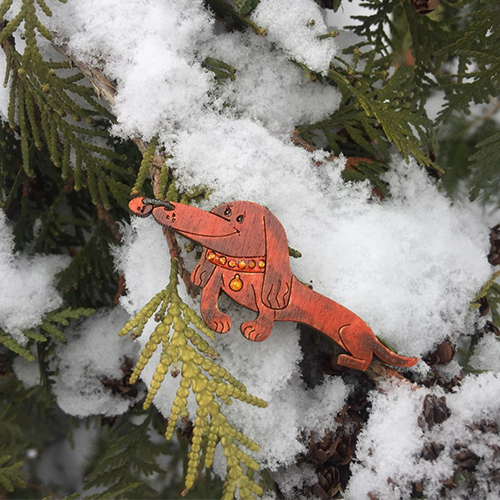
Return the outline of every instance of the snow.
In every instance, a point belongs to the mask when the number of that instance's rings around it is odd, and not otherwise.
[[[8,87],[4,87],[3,85],[0,85],[0,119],[7,120],[8,112],[9,92]],[[0,75],[3,77],[1,70],[6,67],[6,59],[4,51],[0,51]]]
[[[500,443],[500,437],[497,433],[476,428],[478,423],[487,421],[494,425],[500,425],[500,402],[498,398],[500,387],[499,374],[485,373],[480,375],[467,377],[454,393],[446,395],[446,403],[451,413],[449,418],[429,429],[426,424],[421,428],[418,424],[418,418],[422,413],[423,398],[430,392],[407,383],[386,382],[380,391],[372,393],[372,408],[368,424],[359,437],[357,448],[357,463],[352,466],[353,475],[345,494],[346,500],[364,498],[370,493],[380,498],[391,500],[411,498],[412,482],[421,481],[424,486],[424,497],[462,499],[471,498],[463,484],[451,491],[443,488],[442,481],[452,478],[457,468],[452,457],[465,447],[478,456],[479,460],[474,474],[477,480],[475,491],[476,498],[499,498],[500,486],[489,476],[495,468],[496,452]],[[435,460],[425,460],[421,455],[424,446],[433,441],[444,448]],[[437,390],[432,392],[441,397],[442,393]]]
[[[340,94],[335,88],[316,84],[308,80],[294,63],[288,60],[289,55],[272,49],[272,40],[250,34],[219,33],[213,18],[203,7],[201,1],[189,2],[180,0],[166,3],[137,0],[112,0],[104,4],[96,0],[83,0],[54,8],[54,17],[48,21],[59,41],[64,42],[79,59],[92,65],[102,66],[109,78],[117,81],[119,91],[113,111],[119,120],[113,132],[127,137],[139,135],[147,140],[159,133],[164,143],[170,147],[179,130],[196,130],[199,119],[204,117],[221,118],[238,114],[263,122],[273,133],[290,133],[296,123],[309,123],[325,118],[338,108]],[[294,43],[308,48],[309,56],[327,69],[335,47],[333,40],[316,40],[317,32],[326,33],[326,27],[319,17],[320,11],[312,0],[304,1],[310,19],[318,19],[314,28],[306,28],[302,34],[294,33]],[[229,80],[222,84],[217,83],[212,72],[201,65],[207,57],[218,58],[236,68],[236,82]],[[134,18],[141,19],[141,23],[129,23]]]
[[[289,57],[308,66],[312,70],[324,74],[328,73],[329,65],[336,53],[336,43],[330,38],[319,40],[318,36],[328,33],[323,14],[315,1],[311,0],[295,0],[292,4],[286,0],[261,0],[252,15],[252,20],[266,30],[268,39],[282,48]]]
[[[113,247],[116,268],[126,277],[126,288],[128,293],[120,298],[120,305],[131,315],[137,313],[154,295],[168,284],[170,271],[170,256],[161,227],[152,219],[132,218],[130,226],[124,224],[121,228],[123,245]]]
[[[55,275],[68,264],[70,258],[63,256],[27,255],[26,253],[14,253],[14,237],[4,212],[0,209],[0,281],[5,285],[5,289],[0,298],[0,328],[11,334],[18,342],[25,343],[26,340],[21,331],[38,326],[41,322],[44,315],[62,305],[62,299],[54,285]]]
[[[315,165],[318,157],[268,134],[262,126],[245,119],[200,122],[197,131],[181,133],[173,150],[173,162],[181,184],[188,189],[200,184],[215,187],[210,200],[212,205],[232,199],[252,200],[267,207],[284,223],[290,245],[300,251],[304,257],[292,261],[292,271],[303,281],[312,281],[315,289],[341,303],[364,318],[376,333],[405,354],[422,355],[447,337],[454,338],[473,321],[468,305],[492,273],[486,258],[488,249],[487,226],[476,216],[468,203],[452,203],[414,162],[394,161],[393,169],[387,178],[393,197],[383,203],[374,201],[368,184],[355,185],[341,180],[342,160]],[[378,300],[365,300],[375,296]]]
[[[483,336],[475,347],[474,352],[469,361],[470,366],[478,370],[490,370],[496,372],[500,372],[500,338],[493,333],[488,333]]]
[[[18,379],[21,380],[26,389],[28,389],[37,386],[40,382],[40,369],[38,364],[27,360],[19,355],[13,360],[12,367],[15,374]]]
[[[121,368],[126,356],[134,362],[139,347],[129,339],[121,339],[116,335],[117,329],[126,322],[129,316],[122,308],[116,308],[109,312],[101,312],[86,320],[78,326],[66,330],[67,344],[62,344],[57,347],[55,364],[58,369],[54,389],[58,404],[65,413],[79,417],[101,414],[107,416],[119,415],[127,411],[129,407],[144,396],[139,393],[137,397],[130,397],[125,393],[118,392],[114,395],[111,389],[104,386],[102,380],[107,379],[121,380],[125,374]]]

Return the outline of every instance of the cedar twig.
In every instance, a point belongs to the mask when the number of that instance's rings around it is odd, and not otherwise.
[[[122,241],[122,236],[119,229],[118,225],[109,212],[104,206],[102,202],[97,203],[97,214],[99,219],[105,222],[109,229],[114,239],[119,243]]]

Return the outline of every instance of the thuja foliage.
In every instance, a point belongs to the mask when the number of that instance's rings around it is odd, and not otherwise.
[[[50,337],[60,342],[65,342],[66,338],[63,332],[64,328],[69,325],[70,321],[89,316],[95,312],[95,309],[85,308],[73,308],[69,307],[63,310],[55,310],[45,315],[39,327],[22,331],[23,335],[29,339],[28,343],[24,346],[22,346],[8,334],[0,329],[0,343],[29,361],[33,361],[37,358],[30,352],[30,346],[35,342],[46,343]]]
[[[152,421],[156,415],[152,411],[146,416],[140,416],[138,412],[131,411],[130,414],[141,420],[137,423],[129,418],[121,418],[119,422],[103,432],[97,446],[92,468],[86,475],[85,494],[85,500],[102,500],[112,498],[154,498],[158,493],[146,482],[149,476],[163,472],[158,459],[165,455],[169,455],[171,451],[164,441],[154,441],[154,435],[151,431]]]
[[[84,187],[88,188],[94,203],[102,202],[107,209],[111,208],[110,194],[125,208],[130,190],[124,178],[132,169],[118,166],[115,161],[125,159],[123,155],[108,147],[100,139],[108,137],[107,132],[92,126],[96,118],[113,121],[114,117],[96,99],[92,88],[80,81],[85,77],[79,72],[74,70],[68,61],[58,62],[46,61],[42,56],[36,37],[37,32],[47,40],[52,42],[52,36],[39,19],[39,11],[48,16],[53,15],[44,0],[24,0],[19,11],[9,22],[5,23],[0,33],[0,42],[3,46],[7,60],[4,84],[10,83],[10,98],[8,117],[10,128],[19,131],[21,142],[22,166],[28,176],[33,177],[33,148],[46,148],[54,165],[59,168],[63,179],[73,177],[76,191]],[[13,34],[23,21],[26,47],[21,55],[16,49]],[[0,6],[0,21],[11,8],[12,0],[4,0]]]
[[[182,301],[178,294],[177,262],[172,259],[169,285],[150,300],[118,333],[122,336],[129,334],[135,337],[140,337],[149,320],[153,318],[158,323],[142,351],[130,379],[131,384],[136,382],[155,352],[160,348],[159,359],[144,404],[144,409],[149,408],[169,370],[173,378],[181,377],[177,392],[171,409],[165,434],[167,441],[172,439],[178,418],[191,419],[194,424],[185,484],[185,493],[191,489],[203,468],[211,467],[218,442],[222,445],[227,461],[227,473],[222,499],[231,500],[237,490],[243,499],[253,499],[253,494],[262,495],[262,487],[253,481],[253,473],[259,469],[259,464],[241,449],[241,445],[253,451],[258,451],[258,445],[235,428],[223,414],[220,402],[231,405],[231,397],[262,408],[267,406],[265,401],[247,393],[246,387],[215,361],[218,357],[217,353],[191,325],[210,338],[214,339],[214,332],[207,327],[202,319],[195,311]],[[197,405],[196,417],[190,415],[187,408],[190,392],[195,396]]]
[[[25,487],[25,483],[24,479],[25,473],[21,469],[23,462],[19,461],[15,463],[11,463],[11,455],[0,455],[0,485],[4,487],[8,492],[14,492],[14,486]]]

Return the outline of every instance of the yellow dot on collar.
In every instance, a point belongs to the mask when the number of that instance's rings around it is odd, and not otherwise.
[[[258,267],[260,268],[264,268],[266,264],[264,260],[260,260],[258,263]]]
[[[222,257],[219,257],[219,263],[223,265],[226,264],[227,260],[228,259],[224,256],[220,256]]]
[[[236,262],[234,260],[231,260],[228,262],[228,266],[232,268],[236,267]]]
[[[207,255],[207,259],[209,260],[213,260],[215,257],[216,256],[214,252],[209,252]]]
[[[238,266],[240,269],[244,269],[246,266],[246,262],[244,260],[240,260],[238,264]]]
[[[243,283],[241,279],[239,274],[237,274],[230,280],[229,285],[230,289],[236,292],[240,291],[243,287]]]

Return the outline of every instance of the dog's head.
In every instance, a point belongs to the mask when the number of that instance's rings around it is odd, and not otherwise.
[[[238,258],[249,257],[266,257],[266,263],[262,299],[265,304],[273,308],[284,308],[288,304],[291,288],[291,273],[289,265],[288,245],[285,230],[279,221],[268,209],[252,202],[238,201],[223,203],[209,212],[185,204],[140,198],[136,198],[128,205],[134,214],[144,217],[152,214],[157,222],[202,245],[216,252]]]

